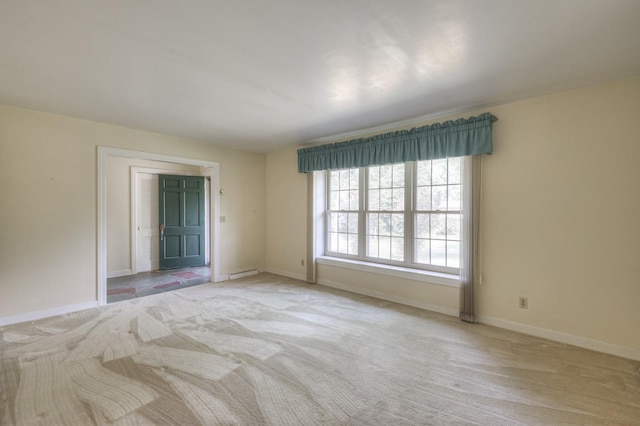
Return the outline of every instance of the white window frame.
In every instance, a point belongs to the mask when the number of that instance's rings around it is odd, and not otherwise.
[[[420,274],[424,273],[438,275],[447,279],[459,276],[461,268],[456,268],[418,263],[414,261],[416,245],[414,232],[416,215],[422,213],[437,213],[437,210],[421,211],[416,210],[415,195],[417,191],[417,171],[416,162],[405,162],[405,171],[404,220],[404,262],[366,256],[367,250],[366,220],[369,212],[367,203],[369,168],[365,167],[359,168],[359,195],[358,226],[358,255],[351,255],[329,251],[330,243],[329,239],[330,229],[329,217],[330,209],[330,190],[329,171],[324,177],[326,187],[324,216],[324,256],[329,263],[345,261],[350,264],[371,268],[389,268],[396,271],[400,270],[413,271]],[[470,167],[471,157],[462,157],[461,188],[463,193],[464,186],[468,184],[463,177],[465,168]],[[465,207],[461,205],[460,210],[455,212],[461,214]],[[460,229],[461,237],[465,233]],[[461,198],[461,204],[465,201]]]

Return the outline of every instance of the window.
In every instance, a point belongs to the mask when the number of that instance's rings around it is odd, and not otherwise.
[[[462,172],[467,157],[452,158],[331,171],[327,172],[327,228],[326,255],[449,273],[459,273],[461,246]]]

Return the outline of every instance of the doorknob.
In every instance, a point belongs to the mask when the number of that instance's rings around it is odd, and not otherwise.
[[[163,239],[165,226],[164,224],[160,224],[160,240],[162,241]]]

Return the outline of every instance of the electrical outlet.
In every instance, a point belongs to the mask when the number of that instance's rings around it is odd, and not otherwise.
[[[220,216],[220,223],[226,223],[226,216]]]
[[[520,296],[518,299],[518,307],[522,309],[528,309],[528,297],[524,296]]]
[[[300,264],[300,266],[304,266],[304,259],[301,259]]]

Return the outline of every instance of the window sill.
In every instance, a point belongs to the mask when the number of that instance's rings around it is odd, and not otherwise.
[[[348,269],[400,278],[440,285],[459,288],[460,282],[458,275],[448,274],[389,265],[379,264],[370,262],[326,256],[321,256],[316,259],[318,264]]]

